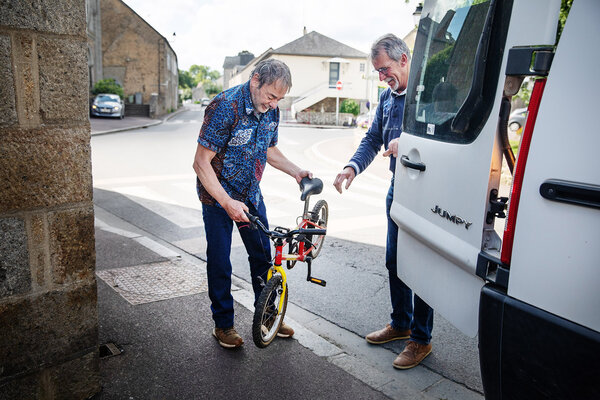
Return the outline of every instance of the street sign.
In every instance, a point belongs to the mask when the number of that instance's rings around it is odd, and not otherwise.
[[[342,90],[342,87],[343,85],[341,81],[337,81],[336,85],[336,89],[338,90]]]

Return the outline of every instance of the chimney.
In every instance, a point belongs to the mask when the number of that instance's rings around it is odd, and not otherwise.
[[[303,35],[306,35],[307,33],[306,25],[305,27],[304,25],[303,31]]]

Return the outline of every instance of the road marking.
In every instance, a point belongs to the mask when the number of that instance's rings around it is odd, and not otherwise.
[[[166,258],[177,258],[182,256],[179,253],[175,252],[163,245],[145,236],[129,231],[113,227],[96,217],[95,220],[95,226],[101,230],[117,234],[125,237],[130,238],[159,255]]]

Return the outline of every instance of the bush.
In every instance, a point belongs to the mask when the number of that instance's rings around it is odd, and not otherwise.
[[[344,100],[343,100],[340,106],[340,112],[343,113],[350,113],[356,116],[358,115],[360,111],[360,107],[358,103],[355,100],[351,99],[346,99]]]
[[[104,79],[97,82],[94,86],[92,92],[94,95],[102,93],[116,94],[120,96],[121,99],[124,98],[124,93],[123,89],[114,79],[110,78],[111,79]]]

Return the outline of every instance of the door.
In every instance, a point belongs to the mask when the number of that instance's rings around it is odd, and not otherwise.
[[[497,256],[501,241],[486,217],[491,189],[498,189],[501,165],[501,153],[495,136],[504,79],[505,47],[554,43],[548,18],[531,18],[532,11],[549,8],[547,1],[525,1],[433,0],[425,3],[416,39],[408,85],[402,134],[400,138],[395,180],[394,202],[390,213],[398,225],[398,276],[431,306],[466,334],[473,337],[477,334],[479,298],[484,281],[476,275],[477,260],[481,250]]]

